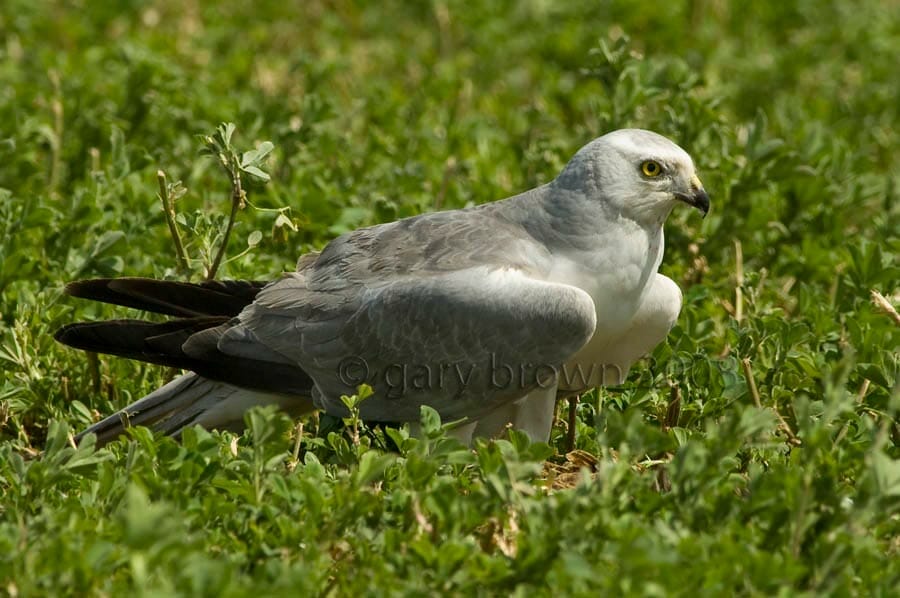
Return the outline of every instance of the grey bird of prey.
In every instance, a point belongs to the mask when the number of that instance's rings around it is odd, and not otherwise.
[[[688,154],[672,141],[650,131],[630,129],[611,132],[582,147],[552,182],[501,201],[458,210],[430,213],[352,231],[333,240],[319,253],[301,257],[296,270],[270,283],[229,281],[193,284],[137,278],[83,280],[67,285],[69,295],[175,316],[165,323],[125,320],[70,324],[57,332],[56,339],[71,346],[190,370],[186,374],[85,430],[103,443],[118,437],[126,425],[144,425],[176,437],[188,425],[241,430],[244,412],[255,405],[275,404],[295,415],[319,409],[340,417],[348,413],[340,396],[354,394],[361,382],[371,385],[375,393],[360,404],[361,418],[372,422],[417,423],[422,405],[433,407],[445,421],[465,420],[456,431],[463,440],[497,434],[510,422],[536,440],[548,441],[557,393],[621,383],[633,363],[663,340],[678,317],[683,297],[675,282],[657,273],[663,254],[663,223],[675,205],[685,202],[706,214],[710,203]]]

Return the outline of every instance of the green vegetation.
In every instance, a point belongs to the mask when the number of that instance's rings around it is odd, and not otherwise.
[[[0,593],[12,595],[243,594],[423,594],[429,589],[461,594],[721,595],[726,594],[889,595],[900,586],[900,387],[897,383],[900,324],[869,295],[874,289],[897,305],[900,168],[900,5],[895,0],[670,3],[397,1],[111,2],[5,0],[0,25]],[[668,223],[664,271],[685,290],[685,308],[669,340],[620,387],[584,397],[578,409],[576,451],[567,454],[564,410],[551,445],[528,445],[520,435],[467,449],[444,437],[433,414],[425,413],[426,438],[309,418],[298,427],[277,413],[253,411],[245,436],[190,430],[181,445],[139,429],[105,449],[72,446],[71,433],[162,384],[170,372],[121,359],[87,356],[55,344],[51,331],[76,319],[122,317],[126,311],[65,299],[61,286],[71,279],[119,275],[203,278],[214,261],[232,205],[233,179],[214,158],[200,155],[221,122],[237,123],[231,143],[250,157],[233,156],[250,204],[239,212],[218,277],[264,279],[291,268],[298,255],[353,227],[501,198],[550,179],[580,145],[608,130],[634,125],[667,134],[693,154],[714,204],[708,218],[677,209]],[[183,239],[185,260],[177,256],[160,200],[159,168]]]

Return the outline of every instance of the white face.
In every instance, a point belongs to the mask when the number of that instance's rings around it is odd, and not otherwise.
[[[653,132],[636,129],[625,129],[612,132],[591,142],[577,153],[560,176],[561,182],[567,186],[577,186],[587,195],[596,199],[621,216],[648,223],[661,223],[679,201],[695,206],[705,214],[709,206],[709,200],[696,174],[692,159],[684,150],[671,141]]]

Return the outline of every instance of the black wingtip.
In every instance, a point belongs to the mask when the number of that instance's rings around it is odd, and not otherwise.
[[[64,288],[64,292],[68,295],[73,297],[93,299],[98,288],[105,289],[112,279],[108,278],[100,278],[98,279],[87,279],[68,282]]]
[[[77,324],[69,324],[60,328],[54,332],[53,336],[56,341],[67,346],[73,346],[73,329],[79,325]]]
[[[98,352],[106,352],[102,345],[98,345],[97,339],[91,334],[94,329],[104,324],[104,322],[79,322],[66,325],[58,329],[53,336],[56,341],[71,348],[87,351]]]
[[[68,283],[65,287],[65,293],[70,296],[177,317],[218,316],[235,316],[254,300],[256,296],[267,283],[260,281],[206,281],[198,283],[158,280],[139,277],[123,277],[80,280]]]

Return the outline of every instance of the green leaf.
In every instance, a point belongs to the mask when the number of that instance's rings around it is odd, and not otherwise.
[[[370,450],[361,456],[355,478],[355,483],[360,486],[367,485],[383,477],[385,469],[393,463],[394,459],[393,455],[380,454],[374,450]]]
[[[242,168],[250,166],[257,166],[261,165],[270,152],[274,149],[274,145],[268,141],[263,141],[256,149],[245,152],[242,155],[240,164]]]
[[[268,174],[264,172],[259,168],[255,166],[247,166],[245,167],[241,167],[241,170],[251,175],[264,182],[268,182],[271,178]]]
[[[900,460],[891,458],[880,451],[876,451],[871,454],[871,463],[872,471],[879,491],[883,496],[900,497]]]

